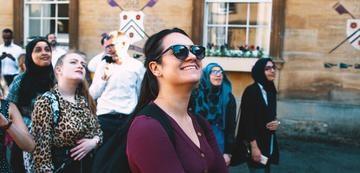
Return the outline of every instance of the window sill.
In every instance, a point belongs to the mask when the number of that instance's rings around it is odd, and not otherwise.
[[[203,68],[204,67],[210,63],[217,63],[221,66],[222,66],[225,71],[244,72],[251,72],[251,70],[253,66],[258,59],[259,58],[248,58],[230,57],[206,57],[202,60],[203,64]]]

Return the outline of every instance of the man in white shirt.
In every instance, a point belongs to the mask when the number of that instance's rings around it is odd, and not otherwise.
[[[95,73],[97,67],[101,62],[105,54],[105,51],[102,51],[91,59],[88,64],[88,68],[90,72]],[[107,36],[103,35],[102,34],[101,43],[102,48],[104,45],[104,41],[106,37]]]
[[[54,33],[50,33],[46,35],[46,37],[51,46],[52,52],[52,64],[54,68],[55,66],[57,61],[60,57],[66,53],[66,50],[62,48],[57,46],[57,44],[58,44],[56,39],[57,39],[55,34]]]
[[[97,100],[97,113],[104,137],[104,143],[108,140],[125,121],[129,114],[131,114],[137,105],[141,84],[145,71],[143,63],[129,56],[127,52],[129,47],[129,43],[125,34],[119,34],[121,35],[110,36],[105,39],[104,47],[106,55],[104,56],[104,60],[100,63],[96,69],[93,81],[89,89],[89,91],[92,97]]]
[[[1,73],[4,77],[8,85],[10,85],[14,78],[19,72],[19,69],[17,60],[20,54],[24,53],[24,50],[19,46],[13,43],[13,31],[7,28],[2,31],[2,36],[4,44],[0,44],[0,54],[1,64],[0,69],[1,67]]]

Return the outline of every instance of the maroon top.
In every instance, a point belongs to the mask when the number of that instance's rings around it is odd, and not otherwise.
[[[197,147],[174,120],[170,116],[166,115],[169,119],[174,130],[175,148],[174,146],[165,130],[158,121],[150,117],[142,115],[135,118],[130,127],[128,134],[126,153],[128,157],[129,165],[132,173],[195,173],[207,172],[214,173],[227,173],[228,171],[223,158],[219,150],[213,133],[210,129],[210,125],[207,122],[207,128],[209,132],[208,139],[206,138],[202,129],[196,122],[196,118],[192,116],[191,117],[200,142],[200,148]]]

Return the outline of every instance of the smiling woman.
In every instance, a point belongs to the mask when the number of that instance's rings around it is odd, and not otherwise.
[[[10,86],[9,93],[6,99],[11,102],[15,104],[18,108],[21,114],[26,125],[30,128],[31,120],[31,115],[36,97],[42,94],[47,91],[52,87],[54,82],[53,69],[51,65],[51,57],[52,53],[50,48],[50,44],[45,39],[41,38],[36,38],[27,44],[26,49],[25,61],[26,71],[20,75],[16,76],[14,80]],[[14,172],[24,172],[24,159],[25,163],[26,169],[30,171],[32,169],[28,166],[31,159],[23,158],[23,152],[18,146],[14,145],[11,150],[11,165]]]
[[[182,173],[186,172],[191,173],[205,172],[220,173],[224,173],[228,172],[223,158],[222,158],[209,124],[203,119],[187,111],[191,91],[201,78],[202,61],[206,49],[201,46],[194,45],[186,33],[182,29],[175,28],[173,29],[167,29],[155,34],[149,38],[145,45],[145,63],[146,71],[141,90],[140,97],[140,101],[135,110],[134,117],[128,126],[126,151],[131,172],[138,173],[144,173],[153,172],[162,173],[171,172]]]

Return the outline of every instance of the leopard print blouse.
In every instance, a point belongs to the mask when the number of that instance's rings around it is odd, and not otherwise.
[[[54,166],[52,162],[51,148],[52,146],[59,147],[72,147],[76,146],[76,141],[77,141],[83,138],[92,138],[95,136],[99,136],[102,143],[102,133],[97,117],[92,114],[89,108],[85,97],[78,95],[75,96],[75,103],[72,103],[63,99],[58,90],[56,85],[53,90],[54,94],[58,97],[59,103],[60,115],[58,120],[58,124],[54,127],[52,111],[49,98],[44,96],[39,97],[36,102],[32,116],[32,126],[31,133],[34,137],[36,145],[33,154],[34,166],[35,172],[50,172],[54,170]]]

